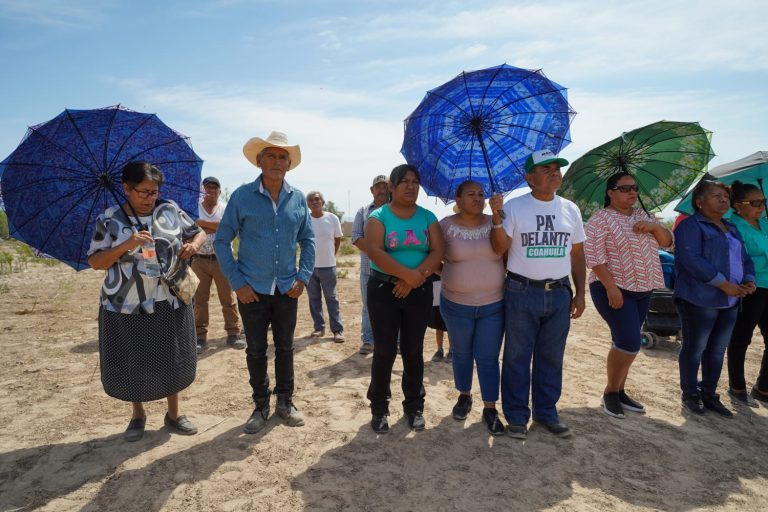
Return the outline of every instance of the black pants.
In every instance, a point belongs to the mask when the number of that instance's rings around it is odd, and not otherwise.
[[[766,337],[768,333],[768,288],[758,288],[755,292],[742,300],[742,306],[737,318],[736,322],[727,351],[728,359],[729,384],[732,389],[741,390],[746,389],[744,367],[747,349],[751,342],[755,327],[759,325],[766,347],[763,351],[762,361],[759,375],[756,383],[759,390],[768,391],[768,341]]]
[[[405,299],[398,299],[392,293],[394,285],[380,280],[372,276],[368,281],[367,290],[368,309],[374,337],[374,352],[371,373],[371,381],[367,395],[371,403],[372,415],[379,416],[389,413],[388,406],[391,395],[390,385],[392,369],[397,353],[398,332],[400,336],[400,350],[403,362],[402,388],[404,396],[403,406],[406,414],[423,411],[425,392],[423,384],[424,365],[423,358],[423,341],[432,304],[432,283],[428,282],[418,288],[413,289]]]
[[[257,294],[259,301],[245,304],[238,300],[238,307],[245,331],[247,345],[246,352],[246,359],[250,377],[249,381],[253,391],[253,400],[258,408],[269,404],[270,394],[270,385],[267,370],[267,339],[268,329],[271,324],[275,348],[275,377],[276,383],[274,391],[279,398],[290,398],[294,390],[293,341],[297,318],[297,308],[298,300],[289,297],[276,290],[274,295]]]

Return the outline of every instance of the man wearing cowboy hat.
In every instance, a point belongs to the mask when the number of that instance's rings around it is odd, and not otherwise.
[[[262,171],[254,182],[240,186],[231,196],[218,229],[214,247],[222,269],[236,293],[246,336],[246,358],[255,405],[255,409],[245,425],[245,433],[253,434],[265,428],[270,412],[270,386],[267,370],[267,332],[271,324],[275,348],[275,393],[277,397],[276,413],[290,426],[304,425],[303,416],[291,401],[294,390],[293,339],[297,316],[297,302],[313,272],[315,253],[314,235],[304,194],[284,181],[285,173],[299,165],[301,157],[299,145],[289,145],[286,135],[280,132],[272,132],[266,139],[252,138],[244,145],[243,152],[249,161]],[[233,257],[231,243],[237,235],[240,239],[237,261]],[[299,264],[296,268],[296,244],[300,247]]]

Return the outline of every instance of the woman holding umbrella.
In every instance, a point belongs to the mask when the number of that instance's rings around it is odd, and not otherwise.
[[[495,195],[491,200],[493,216],[484,214],[484,190],[478,182],[467,180],[458,186],[455,197],[458,213],[440,220],[445,243],[440,310],[448,328],[453,354],[452,362],[455,386],[460,394],[452,412],[454,419],[465,420],[472,406],[471,392],[473,365],[476,364],[482,399],[484,403],[483,418],[490,435],[504,435],[505,427],[498,417],[496,402],[499,396],[500,374],[499,357],[505,325],[503,290],[505,271],[502,255],[506,250],[492,245],[490,235],[492,229],[501,229],[502,220],[498,213],[502,208],[502,195]]]
[[[729,395],[737,401],[757,408],[756,399],[768,405],[768,345],[764,349],[758,378],[750,393],[747,392],[744,370],[745,355],[752,340],[753,331],[758,324],[763,334],[764,343],[768,344],[768,262],[768,220],[765,216],[766,199],[760,188],[754,185],[737,181],[731,184],[732,196],[732,206],[736,214],[729,219],[736,227],[743,238],[747,253],[751,258],[755,267],[756,289],[754,293],[747,296],[743,299],[727,351],[728,355]]]
[[[388,422],[391,374],[397,351],[398,333],[403,361],[402,387],[404,396],[403,407],[410,427],[416,431],[425,429],[423,413],[425,391],[423,385],[423,341],[432,304],[432,284],[425,281],[439,266],[443,256],[443,236],[435,214],[415,204],[419,194],[420,176],[415,166],[404,164],[394,168],[390,176],[391,201],[371,213],[364,234],[371,264],[371,276],[367,288],[367,300],[375,343],[371,372],[371,381],[367,395],[371,403],[372,419],[371,425],[374,431],[382,434],[390,431]]]
[[[101,291],[99,318],[99,340],[102,381],[106,394],[133,404],[132,418],[124,435],[126,441],[137,441],[143,437],[146,421],[143,402],[166,398],[169,405],[164,424],[181,435],[193,435],[198,429],[184,416],[179,414],[178,393],[194,381],[196,369],[196,339],[192,306],[176,298],[161,278],[178,259],[185,259],[195,254],[205,240],[205,234],[174,202],[157,199],[165,176],[158,168],[146,162],[134,161],[125,165],[122,171],[122,181],[127,203],[109,208],[98,218],[88,254],[88,261],[92,268],[107,271]]]
[[[585,254],[587,267],[592,269],[589,279],[590,293],[595,307],[609,326],[613,343],[607,358],[607,374],[608,380],[602,399],[603,411],[610,416],[624,419],[624,409],[644,414],[644,407],[625,392],[625,384],[629,370],[641,346],[641,328],[649,309],[651,290],[664,287],[663,273],[658,253],[659,248],[672,246],[672,234],[641,208],[634,207],[638,200],[638,184],[630,173],[620,172],[611,176],[606,183],[604,207],[596,212],[586,224]]]
[[[695,414],[704,414],[708,408],[724,417],[732,417],[733,413],[722,404],[716,391],[726,351],[736,319],[739,299],[756,291],[753,261],[746,252],[743,240],[736,227],[722,217],[730,208],[730,192],[725,184],[702,179],[692,192],[692,204],[696,213],[681,222],[675,232],[676,245],[675,256],[675,303],[681,319],[682,331],[682,345],[679,355],[680,382],[683,405]],[[701,379],[699,383],[699,368],[701,368]]]

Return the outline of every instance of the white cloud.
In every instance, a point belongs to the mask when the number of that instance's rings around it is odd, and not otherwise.
[[[107,10],[113,6],[113,2],[109,0],[84,0],[76,4],[70,1],[62,0],[37,0],[33,1],[21,0],[1,0],[0,5],[0,19],[6,19],[14,21],[53,27],[75,29],[86,29],[103,23],[106,19]]]

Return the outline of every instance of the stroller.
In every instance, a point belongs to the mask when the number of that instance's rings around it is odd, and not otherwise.
[[[661,260],[665,284],[666,288],[654,290],[651,295],[649,311],[645,322],[642,327],[641,332],[642,339],[641,343],[644,348],[649,349],[654,348],[662,337],[680,337],[681,323],[673,299],[674,277],[674,255],[659,249],[659,256]]]

